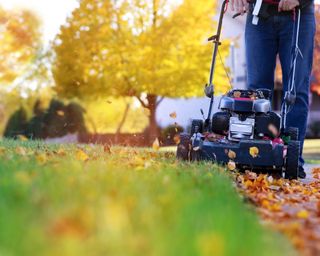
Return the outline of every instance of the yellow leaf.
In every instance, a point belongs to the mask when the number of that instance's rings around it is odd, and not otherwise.
[[[236,157],[236,153],[234,151],[230,150],[228,152],[228,157],[231,159],[235,159]]]
[[[0,147],[0,155],[4,154],[6,152],[6,148],[2,147]]]
[[[249,152],[252,157],[255,158],[257,157],[259,153],[259,149],[256,147],[250,147]]]
[[[56,153],[60,156],[65,156],[66,154],[67,153],[63,150],[65,149],[59,148],[57,152]]]
[[[17,154],[25,156],[27,153],[26,149],[23,147],[16,147],[15,151]]]
[[[60,110],[56,112],[58,114],[56,115],[63,116],[65,115],[64,111]]]
[[[235,170],[236,169],[236,165],[235,162],[231,161],[229,161],[227,165],[228,169],[231,171]]]
[[[38,154],[36,155],[36,159],[39,164],[43,164],[47,162],[47,158],[46,154],[42,153],[43,154]]]
[[[76,158],[81,161],[86,161],[90,158],[89,157],[82,149],[78,149],[76,152]]]
[[[172,114],[171,112],[169,116],[174,119],[178,118],[177,117],[177,113],[176,112],[172,112]]]
[[[303,219],[307,219],[309,216],[309,212],[306,210],[301,210],[297,213],[297,217]]]
[[[156,138],[152,145],[152,148],[155,150],[159,150],[160,148],[160,143],[158,138]]]
[[[28,141],[28,138],[26,136],[22,135],[19,135],[17,136],[18,140],[23,141]]]

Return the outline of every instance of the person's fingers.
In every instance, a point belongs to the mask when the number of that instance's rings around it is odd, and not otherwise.
[[[249,9],[249,4],[246,0],[245,7],[245,9],[248,13]]]
[[[240,11],[239,0],[235,0],[235,11],[238,12]]]
[[[244,14],[247,10],[247,0],[242,0],[242,14]]]
[[[284,0],[281,0],[279,3],[278,8],[278,10],[280,13],[283,9]]]
[[[230,4],[231,11],[234,11],[235,10],[234,5],[234,0],[230,0],[229,4]]]

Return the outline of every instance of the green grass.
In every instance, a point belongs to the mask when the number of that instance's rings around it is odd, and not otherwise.
[[[119,148],[111,148],[112,153],[105,153],[102,147],[84,147],[90,159],[84,162],[77,155],[77,146],[66,146],[56,154],[59,146],[45,146],[41,143],[2,141],[0,147],[0,255],[164,255],[292,255],[292,248],[281,235],[261,226],[253,209],[244,203],[238,195],[229,176],[225,174],[225,170],[210,164],[199,164],[177,163],[172,152],[154,152],[150,150],[143,150]],[[17,147],[21,146],[29,148],[25,152]]]
[[[305,140],[303,153],[304,155],[304,157],[307,163],[314,164],[320,164],[320,139],[315,139],[313,140]]]

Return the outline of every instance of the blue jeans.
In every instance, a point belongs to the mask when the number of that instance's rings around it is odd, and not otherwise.
[[[284,92],[288,86],[291,59],[292,55],[292,45],[294,29],[294,20],[292,15],[276,15],[264,20],[260,19],[258,25],[252,25],[252,15],[249,14],[247,18],[245,35],[246,53],[248,87],[252,89],[263,88],[274,89],[274,84],[276,61],[276,56],[279,55],[283,76],[283,88]],[[300,39],[299,47],[303,56],[303,59],[300,55],[297,60],[296,85],[297,98],[292,110],[287,114],[287,127],[297,127],[299,130],[299,138],[301,145],[300,165],[303,166],[304,162],[302,155],[303,144],[306,132],[309,107],[310,78],[312,67],[315,29],[314,4],[303,9],[301,16]]]

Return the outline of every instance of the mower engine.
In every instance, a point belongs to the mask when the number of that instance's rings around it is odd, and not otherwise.
[[[280,129],[280,116],[272,111],[271,113],[270,91],[266,90],[233,90],[221,99],[219,108],[223,111],[214,113],[211,124],[211,129],[213,133],[228,136],[229,141],[239,141],[243,139],[253,139],[272,138],[276,137]]]

